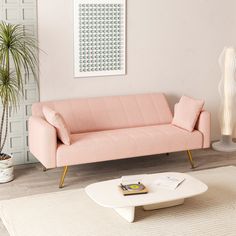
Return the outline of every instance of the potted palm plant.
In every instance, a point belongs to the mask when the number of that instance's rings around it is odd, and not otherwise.
[[[4,183],[13,180],[14,177],[13,172],[13,163],[11,154],[3,153],[4,147],[6,143],[8,132],[9,108],[16,112],[21,98],[24,94],[24,79],[29,77],[31,73],[36,80],[37,78],[38,63],[37,52],[37,41],[19,24],[15,25],[3,22],[0,22],[0,105],[1,109],[0,124],[0,183]]]

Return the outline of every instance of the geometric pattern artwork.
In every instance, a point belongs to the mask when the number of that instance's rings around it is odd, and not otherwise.
[[[101,0],[74,0],[74,76],[77,77],[102,76],[109,75],[118,75],[125,74],[126,68],[126,0],[111,0],[107,1]]]
[[[28,119],[31,114],[31,105],[39,99],[38,87],[31,74],[29,79],[24,78],[24,86],[25,92],[24,96],[21,100],[19,108],[15,113],[10,107],[9,112],[9,129],[7,142],[5,147],[3,151],[9,153],[13,155],[14,164],[19,164],[35,162],[36,160],[33,156],[29,151],[28,144]],[[22,24],[25,31],[26,31],[36,38],[37,38],[37,10],[36,12],[37,0],[0,0],[0,19],[9,23],[18,24]],[[0,115],[2,111],[2,109],[0,105]]]

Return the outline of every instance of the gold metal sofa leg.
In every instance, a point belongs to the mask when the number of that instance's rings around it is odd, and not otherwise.
[[[195,168],[193,160],[192,155],[190,150],[187,150],[188,157],[191,165],[192,170],[194,168]]]
[[[59,187],[59,188],[63,188],[65,176],[66,176],[68,170],[68,166],[65,166],[63,170],[63,172],[60,180]]]

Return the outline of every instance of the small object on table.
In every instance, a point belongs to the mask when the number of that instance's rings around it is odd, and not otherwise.
[[[131,184],[123,185],[121,182],[120,186],[118,186],[124,196],[140,194],[144,194],[148,193],[148,192],[147,188],[141,183],[139,182],[136,184]]]

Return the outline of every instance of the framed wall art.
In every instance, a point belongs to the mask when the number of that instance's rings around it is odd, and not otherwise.
[[[126,73],[126,0],[74,0],[74,77],[80,77],[103,76],[110,75],[122,75]]]

